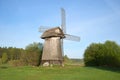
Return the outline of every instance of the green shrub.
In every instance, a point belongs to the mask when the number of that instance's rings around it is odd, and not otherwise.
[[[0,66],[2,63],[2,59],[0,57]]]
[[[24,62],[23,62],[20,60],[10,60],[12,61],[8,61],[8,64],[15,67],[20,66],[25,66]]]
[[[2,56],[2,63],[7,63],[8,59],[8,54],[7,53],[3,53]]]

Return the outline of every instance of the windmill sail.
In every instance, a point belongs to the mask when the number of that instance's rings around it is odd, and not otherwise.
[[[66,34],[65,35],[65,39],[68,40],[76,41],[80,41],[80,37],[72,35]]]
[[[66,18],[65,11],[62,7],[61,10],[61,28],[64,34],[66,33]],[[61,44],[62,52],[62,56],[64,56],[64,48],[63,45],[64,47],[63,43],[64,43],[62,38],[61,40]]]
[[[62,7],[61,9],[61,28],[63,31],[65,35],[66,32],[66,18],[65,11]]]

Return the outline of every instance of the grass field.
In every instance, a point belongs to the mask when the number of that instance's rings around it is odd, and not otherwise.
[[[23,67],[12,67],[3,65],[1,66],[0,67],[0,80],[120,80],[120,69],[116,68],[105,68],[98,67],[100,68],[93,67],[95,68],[91,67],[87,67],[73,66],[57,67],[29,67],[31,66]]]

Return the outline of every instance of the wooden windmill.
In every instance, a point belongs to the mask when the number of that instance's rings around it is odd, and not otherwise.
[[[66,22],[65,15],[65,11],[62,7],[61,12],[61,19],[62,17],[61,22],[61,26],[59,27],[60,26],[52,28],[48,28],[41,26],[39,30],[39,32],[44,32],[41,37],[42,39],[46,39],[45,40],[43,48],[42,58],[41,63],[43,66],[48,66],[53,64],[62,65],[63,65],[63,58],[64,54],[63,47],[63,39],[71,40],[76,41],[80,41],[80,37],[75,36],[67,34],[66,33]]]

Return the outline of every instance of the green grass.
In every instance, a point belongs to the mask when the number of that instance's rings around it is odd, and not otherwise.
[[[32,67],[28,66],[24,67],[11,67],[6,65],[2,65],[1,67],[0,65],[0,80],[120,80],[120,69],[116,68],[107,68],[99,67],[100,68],[93,67],[95,68],[91,67],[87,67],[73,66],[57,67],[59,66],[53,67]]]

